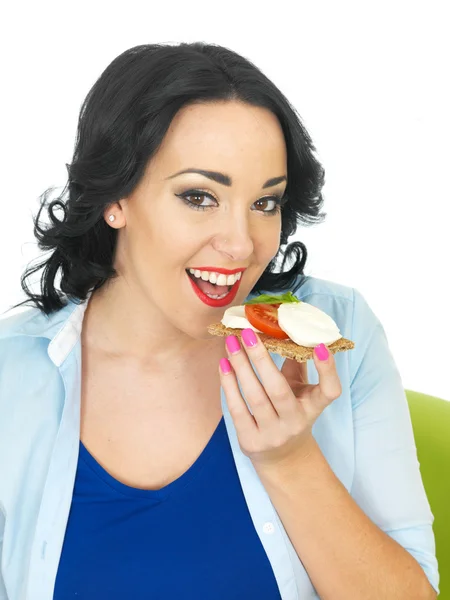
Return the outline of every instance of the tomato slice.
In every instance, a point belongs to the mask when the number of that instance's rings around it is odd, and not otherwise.
[[[245,305],[245,315],[250,324],[259,330],[275,338],[282,339],[289,339],[288,334],[281,329],[278,323],[277,310],[280,304],[273,304],[257,303]]]

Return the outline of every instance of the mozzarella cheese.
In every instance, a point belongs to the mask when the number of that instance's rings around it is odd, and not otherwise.
[[[281,303],[277,310],[278,318],[278,323],[281,329],[288,335],[291,340],[299,345],[307,347],[314,347],[321,343],[328,345],[343,337],[340,333],[338,326],[330,316],[321,310],[314,306],[302,301],[300,302]],[[245,315],[245,305],[229,307],[225,312],[221,321],[224,326],[232,328],[250,328],[259,333],[262,332],[250,324]]]

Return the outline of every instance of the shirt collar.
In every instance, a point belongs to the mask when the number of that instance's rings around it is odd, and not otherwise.
[[[64,312],[59,321],[54,323],[50,331],[51,335],[51,339],[48,349],[48,355],[56,366],[60,366],[67,357],[79,339],[81,334],[83,320],[85,311],[93,291],[89,291],[86,300],[79,302],[69,301],[67,305],[60,312]]]
[[[93,291],[89,291],[85,301],[66,299],[66,304],[63,308],[48,315],[35,307],[30,311],[25,311],[14,315],[9,319],[5,321],[6,327],[0,327],[0,338],[22,335],[33,337],[43,337],[50,340],[47,352],[54,364],[59,367],[67,357],[80,337],[84,314]]]

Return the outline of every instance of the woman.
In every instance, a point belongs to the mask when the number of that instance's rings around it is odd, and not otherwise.
[[[358,290],[304,275],[307,248],[298,242],[281,250],[298,226],[322,220],[324,170],[313,154],[314,146],[294,109],[276,87],[250,61],[219,45],[195,44],[137,46],[116,57],[94,85],[82,106],[73,161],[69,167],[68,198],[50,203],[51,223],[43,228],[38,222],[46,197],[35,220],[35,235],[50,256],[23,276],[21,282],[34,307],[0,321],[0,507],[1,599],[134,598],[258,599],[351,598],[436,598],[438,581],[431,513],[421,480],[405,393],[381,324]],[[221,320],[225,309],[204,303],[195,292],[190,269],[211,272],[219,269],[243,271],[233,306],[264,292],[277,294],[289,291],[333,316],[343,335],[356,343],[353,351],[319,356],[301,365],[267,352],[256,334],[250,347],[209,335],[207,325]],[[41,294],[32,294],[24,279],[42,267]],[[64,209],[61,218],[53,214],[55,206]],[[289,270],[283,269],[291,256],[296,259]],[[281,252],[281,272],[274,271]],[[60,291],[55,284],[61,269]]]

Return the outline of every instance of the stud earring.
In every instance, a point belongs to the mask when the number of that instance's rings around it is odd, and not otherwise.
[[[111,215],[108,217],[109,221],[113,222],[115,219],[115,215]]]

